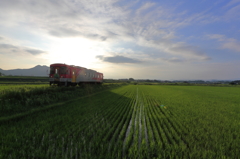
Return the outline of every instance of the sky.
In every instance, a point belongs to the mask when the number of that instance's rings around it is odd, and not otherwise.
[[[240,79],[240,0],[219,0],[215,1],[201,0],[102,0],[0,0],[0,68],[4,70],[22,68],[20,69],[31,68],[37,65],[49,65],[53,63],[64,63],[89,68],[103,73],[105,78],[121,79],[123,78],[146,79],[173,80],[209,80],[213,79],[226,80],[235,80]]]

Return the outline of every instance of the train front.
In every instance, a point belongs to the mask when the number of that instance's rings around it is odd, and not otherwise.
[[[51,64],[50,67],[49,82],[51,83],[49,83],[50,85],[55,84],[59,85],[57,86],[68,84],[66,83],[70,80],[71,82],[71,78],[67,77],[69,76],[68,69],[68,65],[64,64]]]

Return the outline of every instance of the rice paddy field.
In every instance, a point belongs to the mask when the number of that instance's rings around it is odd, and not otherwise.
[[[40,87],[49,87],[49,84],[36,84],[38,85],[34,84],[26,84],[22,83],[20,84],[1,84],[0,89],[0,91],[5,90],[15,90],[19,88],[28,87],[35,87],[33,88]]]
[[[3,93],[0,96],[1,99],[9,98],[12,102],[3,103],[5,107],[1,106],[0,108],[4,113],[0,114],[5,117],[0,119],[0,158],[77,158],[87,158],[91,159],[98,158],[143,158],[164,158],[169,159],[184,158],[189,159],[204,158],[208,159],[212,158],[227,159],[240,158],[240,87],[186,86],[137,85],[107,86],[103,86],[93,88],[86,88],[78,89],[74,88],[58,89],[54,94],[52,90],[44,89],[51,98],[55,98],[54,102],[59,104],[48,105],[53,102],[44,102],[40,104],[36,104],[37,110],[27,113],[30,110],[35,109],[35,102],[32,97],[32,105],[27,105],[24,101],[28,99],[27,91],[22,92],[23,95],[15,100]],[[20,111],[14,111],[14,103],[18,103],[17,107]],[[44,101],[47,96],[41,96],[40,92],[41,99]],[[28,109],[22,109],[25,105]],[[69,95],[72,90],[73,94]],[[61,93],[58,97],[57,93]],[[68,98],[72,100],[65,100]]]

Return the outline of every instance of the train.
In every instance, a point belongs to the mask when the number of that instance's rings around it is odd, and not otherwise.
[[[50,65],[49,81],[50,87],[51,85],[66,86],[73,86],[85,84],[102,84],[103,82],[103,73],[98,72],[94,70],[93,70],[78,66],[64,64],[62,63],[56,63]]]

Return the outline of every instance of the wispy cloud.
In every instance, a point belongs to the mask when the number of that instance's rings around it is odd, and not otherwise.
[[[184,42],[174,42],[170,40],[166,39],[164,39],[153,41],[155,40],[148,41],[144,39],[140,39],[140,42],[142,46],[145,46],[151,48],[156,48],[156,50],[160,50],[159,51],[152,54],[147,53],[148,54],[151,56],[152,55],[153,55],[153,59],[159,56],[160,59],[163,54],[173,56],[173,57],[178,56],[185,60],[200,61],[211,60],[211,57],[210,57],[203,51],[198,47],[196,46],[190,45]]]
[[[37,55],[46,53],[46,51],[38,50],[40,49],[35,49],[27,47],[18,46],[10,44],[0,43],[0,54],[11,55],[11,54],[14,55],[21,55],[28,54]]]
[[[212,34],[207,36],[211,39],[215,39],[218,40],[221,44],[220,48],[225,49],[231,50],[237,52],[239,52],[240,54],[240,41],[237,41],[239,40],[233,38],[229,38],[224,35],[218,34]]]
[[[144,13],[144,11],[148,10],[149,9],[155,5],[155,3],[150,2],[146,2],[146,3],[141,6],[141,7],[136,10],[136,14],[139,14],[137,15]]]
[[[140,47],[149,47],[169,55],[176,55],[189,58],[193,58],[196,60],[210,59],[196,47],[182,41],[176,40],[178,37],[175,33],[175,28],[186,25],[195,20],[202,21],[200,20],[207,16],[203,13],[183,18],[181,15],[175,14],[163,7],[151,2],[139,3],[132,4],[139,9],[134,10],[132,6],[123,6],[119,5],[118,1],[104,0],[96,1],[98,0],[69,1],[65,0],[51,1],[45,0],[33,2],[34,1],[28,0],[20,1],[14,0],[14,2],[2,1],[0,3],[4,12],[9,16],[3,20],[14,19],[16,14],[19,15],[15,20],[15,25],[22,24],[29,26],[38,27],[46,33],[46,34],[60,38],[77,37],[81,37],[93,40],[102,41],[106,41],[114,44],[124,41],[134,43]],[[34,28],[30,30],[34,32]],[[13,2],[16,5],[12,5]]]
[[[233,0],[229,1],[229,3],[224,7],[229,7],[240,3],[240,0]]]
[[[33,55],[38,55],[43,53],[47,53],[45,51],[34,49],[25,49],[25,51]]]
[[[177,63],[188,62],[186,60],[175,57],[171,57],[173,58],[163,58],[160,60],[172,63]]]
[[[96,56],[96,58],[101,60],[105,62],[116,63],[141,63],[141,61],[136,59],[126,57],[118,55],[114,56],[106,56],[98,55],[100,56]]]
[[[239,21],[240,17],[239,18],[240,14],[240,11],[239,13],[240,8],[240,4],[237,5],[232,7],[227,11],[225,15],[225,19],[228,21],[230,21],[238,19]]]
[[[203,1],[195,3],[203,6],[187,7],[188,1],[177,2],[176,6],[174,2],[158,1],[148,1],[92,0],[43,0],[39,1],[29,0],[16,0],[6,1],[2,0],[0,3],[0,37],[0,56],[6,59],[16,60],[19,56],[32,55],[25,61],[29,61],[34,56],[38,63],[38,57],[45,58],[43,62],[59,55],[57,60],[66,61],[66,53],[73,55],[68,57],[70,61],[77,56],[83,56],[83,52],[89,55],[88,59],[86,63],[90,63],[103,65],[122,64],[132,64],[126,65],[126,69],[135,65],[149,66],[148,70],[153,67],[157,70],[163,65],[167,71],[171,65],[173,70],[179,65],[184,65],[184,69],[179,70],[190,69],[192,63],[213,63],[215,54],[208,54],[207,45],[204,41],[199,40],[203,34],[209,34],[209,38],[214,39],[221,44],[220,48],[240,52],[240,42],[236,35],[235,39],[228,36],[221,35],[224,27],[230,30],[234,27],[238,28],[238,21],[233,21],[239,18],[239,4],[240,0],[233,0],[229,1],[228,6],[226,1],[222,1],[217,3],[209,1]],[[17,38],[18,42],[7,41],[6,37]],[[12,32],[8,37],[6,31]],[[37,44],[38,40],[42,42],[42,45]],[[189,37],[193,37],[193,41],[189,40]],[[109,52],[116,52],[116,54],[109,54]],[[142,76],[142,71],[138,67],[140,73]],[[234,22],[235,26],[228,22]],[[155,70],[151,73],[155,76]],[[10,56],[16,55],[14,59]],[[213,33],[212,28],[216,28]],[[43,56],[45,52],[48,56]],[[196,72],[194,68],[191,72]],[[227,25],[231,25],[231,29]]]

